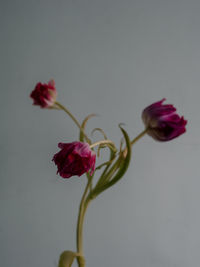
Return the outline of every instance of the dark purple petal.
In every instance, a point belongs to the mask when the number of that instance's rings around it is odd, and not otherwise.
[[[172,105],[162,103],[166,100],[164,99],[161,100],[145,108],[142,114],[142,118],[146,128],[148,129],[147,133],[156,140],[159,141],[168,141],[173,139],[179,136],[185,132],[186,130],[185,126],[188,122],[183,118],[185,117],[180,117],[176,112],[176,108]]]

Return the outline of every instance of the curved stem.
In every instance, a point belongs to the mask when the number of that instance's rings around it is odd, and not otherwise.
[[[60,108],[58,109],[61,109],[66,112],[69,116],[74,122],[83,134],[85,137],[88,143],[89,142],[90,144],[90,141],[86,134],[84,132],[79,122],[78,121],[72,114],[68,109],[58,102],[56,100],[55,105],[56,106]]]
[[[127,152],[127,146],[122,152],[121,150],[122,153],[114,164],[110,169],[108,172],[104,173],[104,174],[101,178],[101,183],[100,182],[99,183],[88,195],[88,191],[90,188],[92,181],[92,177],[88,177],[88,181],[82,197],[79,209],[79,212],[77,224],[77,252],[79,256],[77,258],[78,266],[81,267],[85,267],[85,259],[83,253],[83,225],[85,214],[89,204],[91,201],[96,192],[95,192],[96,190],[98,194],[98,187],[102,182],[105,182],[105,179],[110,177],[115,172],[118,167],[121,157],[125,157]],[[147,133],[147,129],[146,129],[142,132],[130,142],[130,145],[132,145],[136,142]],[[103,140],[105,141],[100,141],[91,145],[92,148],[97,145],[103,144],[114,144],[112,141],[108,140]],[[109,167],[109,166],[110,165],[106,166]]]
[[[81,255],[80,257],[77,257],[77,259],[79,267],[85,267],[85,262],[83,254],[83,223],[85,214],[88,206],[91,200],[90,199],[86,200],[87,193],[90,187],[90,185],[92,181],[92,179],[88,179],[88,183],[87,184],[81,200],[79,211],[77,226],[77,253]]]
[[[131,145],[133,145],[135,143],[147,133],[148,129],[147,127],[144,131],[143,131],[131,141]]]

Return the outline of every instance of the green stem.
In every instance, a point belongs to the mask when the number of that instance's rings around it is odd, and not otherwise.
[[[108,172],[106,171],[97,184],[94,190],[88,194],[88,190],[90,189],[92,182],[92,177],[88,177],[88,181],[82,197],[79,209],[79,212],[77,224],[77,252],[79,256],[77,256],[77,260],[78,264],[79,267],[85,267],[85,260],[83,252],[83,225],[85,214],[89,204],[93,198],[93,194],[95,197],[95,193],[98,193],[98,188],[102,186],[105,186],[104,182],[106,182],[106,179],[109,179],[117,169],[120,162],[122,158],[120,157],[124,157],[127,152],[127,148],[125,148],[122,152],[122,153],[111,168],[110,167],[110,171],[107,165],[107,168]],[[147,129],[144,130],[144,131],[140,133],[137,137],[133,139],[130,143],[132,145],[136,142],[147,133]],[[92,144],[92,148],[93,147],[102,143],[102,141]],[[110,143],[109,139],[108,142],[103,141],[106,143]]]
[[[143,131],[131,141],[131,145],[133,145],[135,143],[147,133],[148,129],[147,127],[144,131]]]
[[[86,134],[84,132],[79,122],[78,121],[72,114],[68,109],[58,102],[56,100],[55,105],[55,106],[60,107],[58,108],[66,112],[69,116],[74,122],[83,134],[88,143],[90,143],[90,141]]]
[[[85,214],[88,206],[91,200],[89,199],[86,200],[87,193],[90,187],[92,180],[93,179],[88,179],[88,182],[84,191],[81,201],[79,211],[77,226],[77,253],[81,255],[80,257],[77,257],[77,259],[79,267],[85,267],[85,262],[83,254],[83,223]]]

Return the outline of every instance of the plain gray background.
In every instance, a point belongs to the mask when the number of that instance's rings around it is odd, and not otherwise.
[[[61,252],[66,249],[75,250],[75,234],[78,206],[86,179],[84,176],[64,180],[56,175],[56,167],[51,159],[58,150],[57,142],[70,142],[77,139],[78,133],[76,126],[63,112],[46,110],[33,106],[29,95],[38,81],[45,82],[54,77],[58,93],[58,100],[67,106],[80,121],[87,115],[94,112],[101,115],[88,123],[88,133],[95,127],[101,127],[118,145],[121,135],[117,123],[124,122],[129,135],[133,137],[143,130],[141,112],[147,105],[166,97],[168,102],[176,106],[179,114],[184,115],[188,121],[187,132],[179,138],[167,143],[159,143],[146,136],[134,146],[131,165],[123,180],[96,199],[89,208],[84,229],[84,249],[88,267],[200,267],[200,215],[199,211],[200,199],[200,177],[199,173],[200,131],[199,106],[200,88],[200,1],[196,0],[81,0],[42,0],[7,1],[1,0],[0,15],[0,59],[1,92],[0,171],[0,265],[4,267],[55,267]],[[98,140],[102,137],[98,134],[94,137]]]

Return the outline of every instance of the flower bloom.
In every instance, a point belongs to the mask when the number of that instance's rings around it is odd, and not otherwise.
[[[152,104],[144,109],[142,114],[142,118],[147,130],[147,133],[156,140],[159,141],[168,141],[177,137],[185,132],[186,130],[185,126],[187,123],[183,116],[181,117],[177,114],[176,113],[176,108],[172,105],[162,103],[166,100],[162,98],[162,100]]]
[[[71,143],[59,143],[58,146],[61,150],[56,154],[54,155],[53,160],[57,166],[58,170],[57,173],[59,173],[61,177],[66,178],[76,175],[80,176],[86,172],[90,171],[90,175],[92,175],[94,171],[95,167],[96,156],[95,152],[91,150],[89,145],[88,143],[78,142],[73,142]]]
[[[38,105],[42,108],[49,108],[53,106],[56,100],[57,94],[56,87],[55,89],[55,84],[54,80],[50,80],[47,84],[37,83],[35,87],[35,88],[30,95],[34,102],[33,103],[34,105]]]

